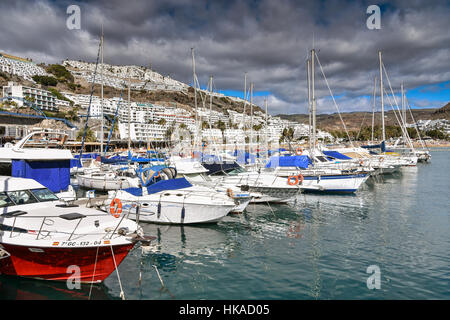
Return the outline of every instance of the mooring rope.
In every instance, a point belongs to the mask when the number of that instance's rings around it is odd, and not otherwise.
[[[115,256],[114,254],[112,245],[110,245],[113,259],[115,267],[115,268],[117,275],[120,288],[120,298],[121,296],[122,300],[125,300],[125,298],[121,281],[120,276],[118,270],[117,264],[116,263]]]

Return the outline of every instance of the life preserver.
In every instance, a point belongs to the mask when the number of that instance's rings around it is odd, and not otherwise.
[[[304,150],[300,147],[299,146],[296,150],[296,155],[300,155],[298,156],[302,155],[303,151]]]
[[[383,162],[384,160],[384,158],[382,156],[380,159],[380,162]]]
[[[300,179],[300,184],[302,184],[304,179],[303,175],[299,174],[298,176]]]
[[[297,185],[299,181],[299,176],[289,176],[288,179],[288,184],[291,185]],[[295,178],[295,180],[292,184],[291,178]]]
[[[359,162],[360,166],[363,166],[364,162],[365,161],[361,160]]]
[[[234,196],[233,192],[231,188],[228,188],[226,191],[228,196],[231,198],[234,198]]]
[[[115,198],[111,201],[110,206],[110,214],[114,216],[115,218],[119,218],[121,213],[122,213],[122,204],[120,200],[121,199]],[[116,208],[116,203],[117,205],[117,211]]]

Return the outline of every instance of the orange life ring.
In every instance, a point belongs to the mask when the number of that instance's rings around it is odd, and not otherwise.
[[[297,185],[299,181],[299,176],[289,176],[288,179],[288,184],[291,185]],[[291,178],[295,178],[295,181],[293,183],[291,182]]]
[[[300,179],[300,184],[302,184],[304,179],[303,175],[299,174],[298,176]]]
[[[364,163],[364,161],[362,160],[360,160],[359,163],[362,167]]]
[[[300,155],[298,156],[302,155],[303,151],[304,150],[300,147],[299,146],[296,150],[296,155]]]
[[[120,200],[121,199],[115,198],[111,201],[110,206],[110,214],[114,216],[115,218],[119,218],[121,213],[122,213],[122,204]],[[117,203],[117,211],[115,207]]]

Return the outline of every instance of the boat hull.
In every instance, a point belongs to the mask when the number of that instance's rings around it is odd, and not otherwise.
[[[138,187],[137,183],[135,183],[127,179],[122,178],[110,179],[102,179],[80,176],[82,175],[77,175],[77,181],[79,186],[88,189],[93,189],[97,190],[106,191],[124,189],[132,187]]]
[[[45,280],[66,281],[70,279],[72,281],[78,280],[82,283],[98,283],[104,281],[115,269],[115,264],[118,266],[133,247],[135,243],[128,243],[119,245],[92,247],[63,248],[41,247],[33,247],[3,243],[1,245],[11,256],[0,260],[0,274],[10,275]],[[111,247],[115,255],[112,255]]]
[[[313,176],[309,177],[305,176],[303,182],[300,186],[304,192],[325,193],[353,193],[357,191],[364,182],[368,179],[369,175],[367,174],[358,174],[354,175],[341,176],[343,175],[329,176],[326,175],[322,176]]]
[[[164,224],[190,224],[215,223],[219,221],[227,215],[234,207],[234,205],[214,205],[190,203],[185,203],[185,204],[173,202],[161,202],[161,208],[158,214],[158,202],[152,202],[143,200],[144,205],[141,208],[139,219],[140,222],[144,222]],[[136,214],[130,213],[129,218],[135,220],[136,220]],[[183,211],[183,206],[184,208],[184,214]]]

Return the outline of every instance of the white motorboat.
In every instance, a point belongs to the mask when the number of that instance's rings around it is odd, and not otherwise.
[[[95,172],[83,174],[76,174],[77,181],[79,186],[85,188],[98,190],[105,191],[122,189],[134,187],[139,187],[140,181],[138,177],[134,173],[126,171],[98,171],[100,172]]]
[[[183,224],[214,223],[219,221],[229,213],[236,205],[234,201],[225,194],[216,191],[210,188],[201,186],[194,186],[184,178],[176,178],[178,179],[161,180],[147,187],[139,188],[131,188],[122,190],[112,191],[108,193],[109,197],[104,206],[105,210],[114,210],[115,202],[119,203],[125,208],[132,206],[140,207],[140,213],[136,217],[136,211],[130,214],[130,218],[145,222],[159,223],[164,224]]]
[[[137,241],[144,239],[141,228],[133,221],[127,218],[125,214],[116,217],[100,211],[77,205],[64,203],[52,192],[33,179],[17,178],[6,176],[0,176],[0,207],[3,211],[0,215],[0,249],[5,253],[0,260],[0,273],[2,274],[48,280],[66,280],[70,279],[88,283],[97,283],[102,281],[113,272],[133,247]]]

